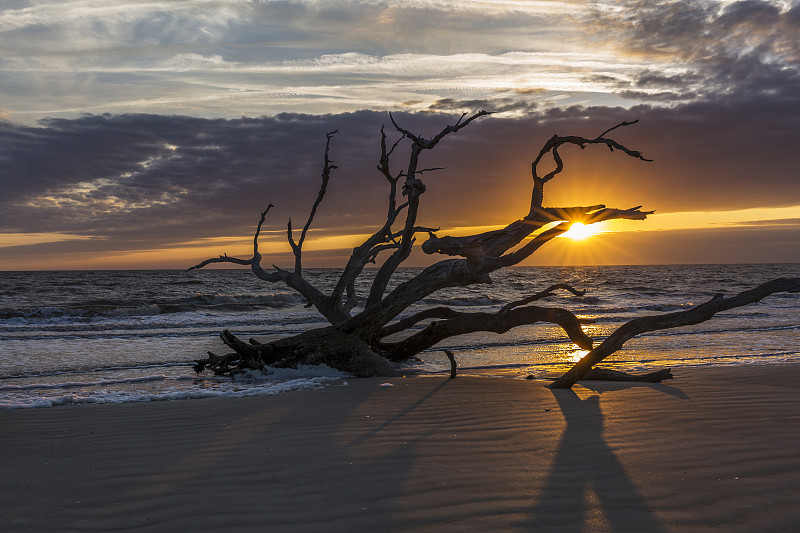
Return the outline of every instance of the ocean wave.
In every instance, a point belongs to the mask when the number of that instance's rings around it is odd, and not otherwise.
[[[186,379],[184,380],[195,379],[189,376],[174,378],[169,378],[165,375],[153,375],[147,376],[130,378],[110,379],[95,381],[71,381],[52,383],[36,383],[21,385],[4,385],[0,386],[0,392],[12,392],[34,390],[63,389],[97,387],[113,385],[141,383],[159,381],[164,381],[168,379],[177,380]]]
[[[168,390],[160,392],[146,392],[134,390],[126,390],[114,392],[99,391],[89,395],[71,394],[48,397],[34,397],[6,398],[0,399],[0,409],[43,408],[66,405],[91,404],[124,403],[144,402],[222,397],[234,398],[238,397],[274,395],[294,391],[318,388],[322,388],[327,384],[341,378],[335,377],[312,377],[265,383],[255,386],[232,389],[212,388],[191,388],[180,390]]]
[[[77,375],[103,372],[141,370],[160,368],[183,367],[190,367],[194,364],[190,362],[178,362],[172,363],[155,362],[151,363],[141,363],[133,365],[113,365],[97,367],[83,368],[73,368],[65,370],[59,370],[44,372],[29,373],[5,375],[0,376],[0,381],[8,379],[39,379],[65,375],[77,374]],[[3,386],[0,386],[1,391]]]
[[[683,330],[679,329],[658,331],[645,333],[640,336],[645,337],[677,336],[694,335],[712,335],[736,333],[747,333],[770,332],[800,330],[800,324],[790,324],[786,325],[766,326],[748,326],[742,325],[726,328],[708,328]]]
[[[650,311],[667,312],[687,310],[695,306],[691,303],[685,303],[683,304],[653,304],[635,307],[636,310]]]
[[[695,307],[695,303],[658,303],[638,304],[631,302],[633,305],[600,305],[596,307],[590,307],[582,308],[575,312],[579,314],[625,315],[635,314],[645,312],[654,311],[663,313],[664,312],[683,311]],[[591,304],[595,302],[582,302]]]
[[[424,303],[434,305],[459,306],[482,306],[501,305],[505,303],[505,300],[487,295],[481,296],[470,296],[443,298],[426,298],[421,301]]]
[[[721,318],[723,317],[728,318],[767,318],[773,316],[769,313],[755,311],[757,312],[729,312],[719,313],[714,316]]]
[[[631,286],[622,288],[623,290],[630,291],[636,296],[659,296],[668,295],[672,293],[660,288],[649,286]]]
[[[192,297],[178,299],[170,301],[143,303],[107,300],[92,300],[67,306],[46,306],[29,309],[0,309],[0,319],[7,320],[16,318],[47,319],[66,317],[109,317],[150,316],[203,310],[224,311],[235,311],[261,308],[259,307],[278,308],[293,305],[305,304],[306,300],[299,294],[292,292],[280,292],[260,295],[198,294]]]
[[[280,307],[285,305],[305,303],[305,298],[295,292],[288,291],[259,295],[198,294],[189,298],[181,299],[176,302],[177,305],[206,306],[235,305],[252,305],[274,307]]]
[[[236,397],[270,395],[311,388],[319,388],[331,382],[353,376],[324,365],[298,365],[296,369],[268,368],[266,372],[250,371],[231,379],[215,376],[189,374],[172,376],[159,374],[131,377],[84,379],[79,381],[41,382],[1,385],[0,390],[3,397],[0,401],[0,409],[36,408],[78,404],[122,403],[217,397]],[[130,368],[144,368],[139,366]]]

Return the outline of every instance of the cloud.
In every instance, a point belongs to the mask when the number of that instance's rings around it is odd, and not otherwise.
[[[241,45],[255,45],[259,50],[258,60],[271,53],[268,47],[282,48],[280,56],[298,59],[313,57],[330,50],[347,50],[380,55],[389,52],[427,53],[434,50],[448,54],[480,51],[494,53],[517,49],[531,49],[524,43],[545,40],[572,18],[571,12],[581,6],[581,2],[492,2],[374,1],[330,0],[323,2],[296,0],[244,2],[236,0],[187,0],[180,2],[153,1],[144,3],[128,1],[110,3],[98,0],[51,0],[16,9],[7,7],[0,10],[0,33],[12,35],[21,42],[11,43],[11,49],[30,54],[40,50],[50,51],[54,42],[63,45],[62,53],[112,50],[158,52],[158,47],[221,44],[227,59],[244,60],[254,57]],[[536,36],[527,32],[532,26],[537,28]]]
[[[492,113],[512,113],[521,112],[525,114],[537,108],[539,103],[527,101],[520,97],[515,98],[505,98],[462,100],[451,98],[446,98],[438,100],[428,106],[429,110],[437,112],[469,112],[473,110],[485,110]],[[541,94],[538,90],[535,94]]]
[[[319,184],[325,133],[337,128],[342,132],[334,138],[331,155],[338,166],[313,228],[333,234],[361,233],[383,221],[387,190],[385,181],[374,169],[378,154],[378,130],[388,117],[384,113],[366,112],[322,116],[287,114],[261,118],[217,119],[154,115],[94,115],[73,119],[48,119],[36,127],[0,122],[0,162],[3,166],[0,231],[26,233],[65,232],[145,248],[196,239],[247,235],[267,202],[275,204],[269,227],[281,241],[286,220],[304,221]],[[421,222],[430,226],[499,225],[526,214],[530,191],[529,165],[542,143],[554,133],[592,136],[625,119],[640,118],[639,124],[613,132],[620,141],[656,160],[648,164],[599,149],[564,149],[565,171],[547,190],[548,203],[558,205],[606,203],[620,208],[641,204],[659,212],[795,205],[800,197],[797,153],[794,144],[800,125],[800,97],[792,102],[767,100],[693,103],[673,108],[642,106],[629,110],[608,107],[553,109],[518,118],[485,118],[442,143],[433,154],[424,154],[424,166],[443,166],[447,169],[428,175]],[[429,136],[451,121],[438,114],[399,114],[395,118],[406,127]],[[440,102],[441,107],[460,109],[484,102]],[[399,158],[395,171],[404,167]]]
[[[4,231],[34,232],[56,230],[106,239],[145,241],[145,246],[209,236],[239,234],[251,226],[258,212],[269,202],[277,204],[275,212],[283,225],[287,217],[304,218],[317,186],[326,131],[338,128],[347,133],[334,139],[335,158],[345,171],[344,183],[336,176],[337,186],[327,198],[333,210],[322,209],[318,220],[324,226],[327,217],[337,216],[337,228],[369,224],[368,214],[378,215],[384,208],[370,205],[383,199],[382,183],[373,168],[377,157],[377,129],[385,116],[367,113],[334,117],[287,115],[272,118],[217,120],[150,115],[88,116],[73,120],[51,118],[35,128],[5,123],[0,130],[4,168],[1,225]],[[348,187],[357,184],[366,204],[359,209],[357,198],[347,199]]]
[[[44,114],[75,115],[97,109],[119,113],[142,109],[162,113],[179,112],[205,116],[225,116],[271,114],[289,110],[317,113],[397,108],[401,101],[419,100],[421,110],[444,98],[493,100],[505,98],[500,92],[517,91],[526,98],[546,102],[556,94],[607,94],[607,82],[593,83],[585,73],[593,68],[621,72],[629,67],[605,65],[606,55],[589,53],[534,53],[512,52],[500,54],[390,54],[379,56],[355,52],[322,55],[312,58],[254,62],[232,60],[221,55],[183,52],[142,64],[122,61],[113,65],[67,61],[57,64],[19,61],[19,65],[5,68],[10,75],[0,82],[0,90],[8,95],[8,108],[21,117]],[[497,108],[507,104],[498,101]],[[34,103],[30,90],[37,97]]]
[[[395,109],[401,101],[421,100],[419,111],[444,98],[493,99],[498,89],[563,91],[573,94],[607,92],[607,86],[585,83],[587,72],[611,72],[622,78],[632,62],[586,46],[577,29],[577,15],[585,9],[585,2],[499,2],[295,1],[249,2],[214,0],[188,0],[184,2],[104,2],[97,0],[45,1],[21,8],[0,8],[0,38],[4,42],[0,62],[0,92],[5,106],[16,120],[32,123],[46,116],[76,117],[83,113],[176,113],[210,117],[229,117],[292,112],[318,113]]]
[[[384,219],[386,184],[376,172],[378,130],[392,108],[404,125],[425,135],[438,131],[451,117],[481,108],[497,112],[425,154],[425,165],[448,168],[427,176],[421,223],[433,226],[493,225],[525,215],[530,191],[529,165],[542,143],[554,133],[592,136],[623,120],[640,119],[639,125],[614,131],[620,141],[655,159],[650,165],[601,150],[564,150],[566,172],[547,187],[551,204],[606,203],[622,208],[641,204],[660,212],[796,205],[800,196],[796,142],[800,126],[800,4],[748,0],[735,2],[622,0],[600,4],[589,14],[586,2],[278,1],[189,0],[185,2],[105,2],[98,0],[66,0],[0,8],[0,94],[4,103],[0,115],[0,232],[63,233],[85,236],[84,253],[177,246],[196,239],[246,235],[267,203],[275,203],[266,239],[282,240],[287,218],[303,222],[317,189],[325,132],[339,128],[331,153],[339,166],[314,226],[319,234],[360,233]],[[79,250],[74,242],[34,249]]]
[[[634,87],[648,89],[666,99],[665,88],[673,92],[677,101],[689,95],[697,99],[750,96],[757,93],[770,94],[785,94],[797,90],[800,76],[800,3],[789,7],[782,2],[747,0],[728,3],[706,1],[672,0],[657,3],[640,0],[625,0],[619,4],[622,9],[597,11],[586,26],[617,37],[623,51],[632,54],[671,60],[677,72],[667,75],[654,75],[651,69],[642,70],[630,83],[628,97],[643,98],[642,92],[630,92]]]
[[[401,102],[420,101],[417,110],[436,108],[438,100],[495,100],[494,109],[507,106],[498,90],[547,91],[528,95],[539,109],[555,105],[633,105],[641,101],[668,104],[747,93],[784,94],[797,88],[800,29],[800,5],[751,0],[735,2],[621,0],[607,3],[559,2],[307,1],[242,2],[230,0],[188,0],[184,2],[103,2],[99,0],[64,0],[0,9],[0,37],[2,43],[0,90],[6,108],[16,120],[32,122],[46,116],[76,117],[85,112],[188,114],[213,118],[299,112],[322,114],[371,109],[398,109]],[[556,102],[557,93],[563,93],[568,102]]]

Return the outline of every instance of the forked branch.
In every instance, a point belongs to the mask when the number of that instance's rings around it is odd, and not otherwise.
[[[295,267],[293,272],[281,269],[274,265],[274,271],[266,272],[261,265],[262,257],[258,250],[258,239],[267,214],[274,205],[270,204],[262,213],[256,229],[253,241],[253,256],[248,259],[233,258],[226,255],[206,260],[188,270],[199,269],[213,263],[231,263],[250,266],[255,275],[260,279],[270,282],[282,282],[299,293],[327,319],[333,324],[338,324],[349,318],[349,313],[342,304],[340,298],[336,299],[322,293],[318,288],[311,284],[302,277],[302,265],[301,261],[302,247],[315,214],[325,195],[332,170],[336,168],[329,156],[331,139],[339,130],[327,133],[327,139],[324,156],[321,187],[313,204],[308,218],[301,232],[299,240],[295,243],[290,219],[287,226],[287,239],[292,249],[295,259]]]
[[[216,258],[211,258],[189,268],[188,271],[196,269],[201,269],[209,264],[218,263],[231,263],[241,265],[249,265],[257,275],[259,270],[264,276],[260,276],[263,280],[265,275],[270,278],[266,281],[280,281],[279,275],[273,279],[265,272],[260,267],[261,256],[258,250],[258,241],[261,230],[267,214],[274,204],[269,204],[265,210],[261,212],[259,221],[254,235],[253,244],[253,256],[248,259],[242,259],[228,256],[224,254]]]

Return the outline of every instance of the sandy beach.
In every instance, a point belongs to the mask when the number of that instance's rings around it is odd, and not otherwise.
[[[323,388],[268,397],[190,400],[110,405],[88,405],[0,412],[0,490],[0,531],[419,531],[794,531],[800,523],[800,365],[751,367],[679,369],[675,380],[655,385],[586,382],[569,391],[549,391],[545,381],[461,376],[454,380],[438,377],[346,380]]]

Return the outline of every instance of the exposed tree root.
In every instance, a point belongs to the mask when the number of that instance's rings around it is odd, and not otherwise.
[[[326,327],[312,330],[293,336],[266,343],[247,344],[230,332],[226,330],[220,335],[224,343],[235,352],[221,357],[209,351],[209,358],[196,361],[195,370],[199,372],[207,369],[221,376],[232,376],[247,370],[264,370],[267,366],[277,368],[295,368],[299,365],[324,365],[362,377],[379,375],[386,376],[395,375],[395,368],[389,361],[375,353],[357,336],[343,332],[333,327]]]

